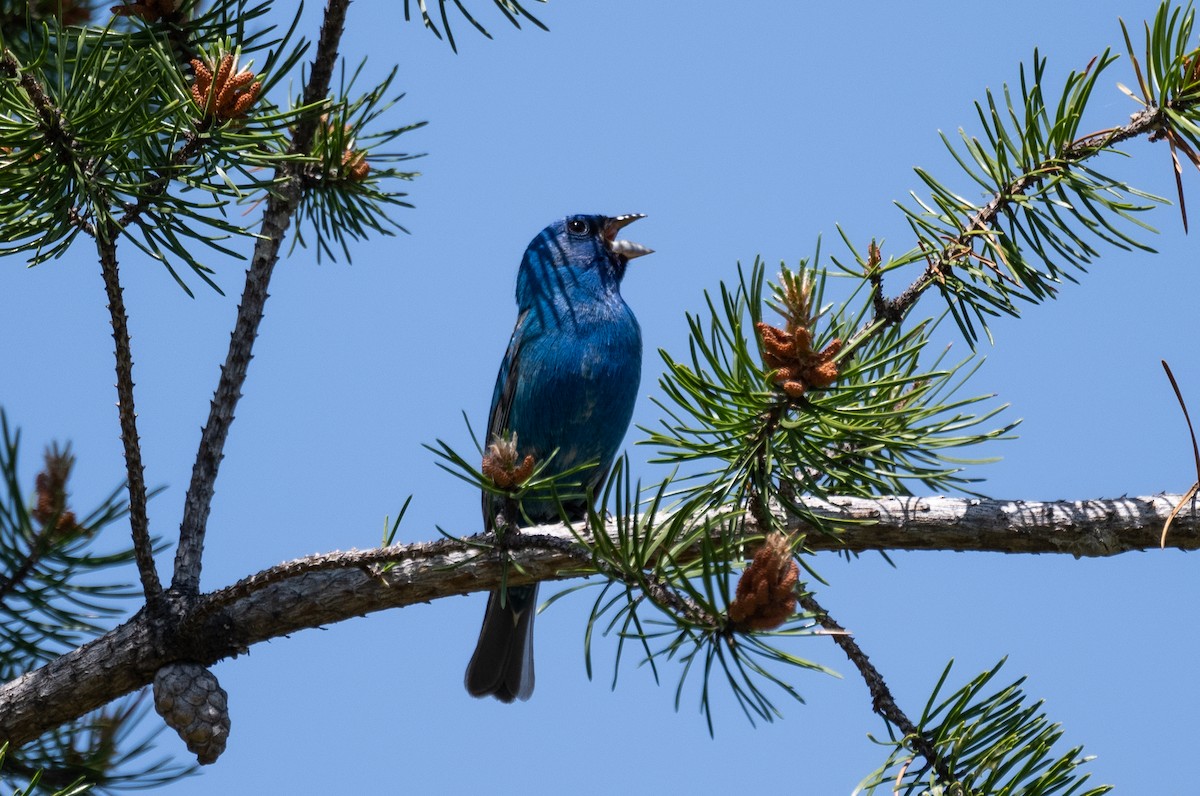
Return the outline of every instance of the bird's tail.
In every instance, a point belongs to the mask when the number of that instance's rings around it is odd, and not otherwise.
[[[533,622],[536,606],[537,585],[509,587],[502,601],[502,591],[493,591],[490,596],[476,648],[467,668],[464,680],[467,691],[474,697],[493,696],[507,704],[515,699],[526,700],[531,696],[534,684],[533,641]]]

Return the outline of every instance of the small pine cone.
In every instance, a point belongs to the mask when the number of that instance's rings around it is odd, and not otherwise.
[[[155,708],[169,726],[175,729],[190,751],[196,755],[201,765],[214,763],[225,749],[230,727],[226,693],[220,686],[215,676],[199,663],[171,663],[159,669],[154,678],[153,691]]]

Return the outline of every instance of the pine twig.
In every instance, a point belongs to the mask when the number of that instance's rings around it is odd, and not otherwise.
[[[75,151],[75,142],[67,130],[61,113],[46,94],[44,88],[34,76],[24,71],[20,63],[12,52],[6,49],[0,57],[0,70],[9,78],[17,81],[37,111],[39,118],[39,126],[43,133],[59,154],[69,154]]]
[[[1015,201],[1014,197],[1022,196],[1045,179],[1046,175],[1081,163],[1122,142],[1162,130],[1166,111],[1152,106],[1135,113],[1127,124],[1088,135],[1074,141],[1065,147],[1051,160],[1038,163],[1033,169],[1008,183],[972,216],[958,235],[948,239],[942,248],[929,256],[927,268],[901,293],[893,298],[876,298],[876,314],[846,343],[844,349],[854,349],[867,339],[889,327],[900,323],[927,289],[938,282],[940,276],[953,267],[956,258],[954,254],[972,248],[975,239],[981,234],[989,234],[996,221]],[[1195,100],[1185,105],[1196,105]]]
[[[954,774],[939,755],[933,742],[920,731],[897,705],[885,680],[850,633],[831,617],[811,593],[803,592],[798,599],[799,603],[829,634],[859,672],[867,686],[872,698],[872,709],[886,721],[901,731],[911,747],[924,758],[933,769],[942,783],[952,783],[956,781]]]
[[[873,710],[908,737],[913,748],[924,757],[936,772],[940,780],[947,783],[954,781],[952,771],[938,755],[935,746],[918,729],[896,703],[881,673],[874,666],[852,635],[837,623],[820,604],[813,594],[801,588],[797,603],[826,630],[854,665],[871,693]],[[752,523],[758,526],[757,532],[764,532],[777,526],[778,521],[757,489],[752,486],[748,493],[747,501]]]
[[[16,566],[10,574],[0,576],[0,607],[11,610],[6,603],[7,598],[28,578],[43,555],[50,547],[49,537],[54,533],[54,528],[50,526],[44,526],[32,539],[28,550],[20,564]]]
[[[135,558],[143,590],[148,602],[156,600],[162,594],[162,587],[153,558],[153,545],[148,531],[147,498],[134,401],[132,370],[133,364],[123,292],[119,279],[115,241],[103,230],[97,238],[97,244],[112,326],[115,349],[119,420],[126,464],[128,493],[130,498],[129,512]]]
[[[0,57],[0,73],[18,83],[38,113],[40,129],[57,156],[66,159],[76,159],[79,148],[78,144],[68,130],[62,113],[46,93],[43,86],[33,75],[23,71],[20,63],[10,50],[5,49]],[[71,207],[68,216],[70,223],[91,237],[96,237],[96,227],[80,215],[77,208]],[[85,174],[92,172],[92,164],[85,164],[82,170]]]
[[[245,379],[268,294],[268,288],[282,242],[304,191],[298,167],[289,161],[279,166],[280,176],[285,178],[267,200],[261,231],[248,271],[228,352],[202,434],[186,498],[171,590],[190,595],[198,594],[205,532],[223,449]],[[304,93],[304,105],[311,107],[327,96],[350,0],[330,0],[326,8],[312,69]],[[304,115],[295,126],[289,151],[292,155],[310,151],[321,111],[314,109]]]
[[[118,272],[115,239],[107,230],[99,230],[72,210],[70,218],[73,224],[95,238],[107,295],[115,348],[119,420],[126,464],[128,490],[130,498],[130,521],[135,557],[144,594],[148,601],[156,600],[163,590],[153,560],[153,546],[148,532],[147,499],[133,397],[132,358],[126,312]],[[65,119],[35,77],[22,71],[20,64],[12,53],[6,50],[0,56],[0,72],[18,82],[38,113],[39,126],[49,145],[62,158],[78,158],[78,145],[67,129]]]
[[[160,171],[156,170],[153,178],[139,194],[136,201],[124,205],[125,212],[116,223],[116,229],[122,231],[135,223],[151,202],[164,194],[172,181],[171,169],[167,168]],[[178,167],[190,161],[202,148],[206,140],[203,135],[211,121],[206,119],[199,122],[199,129],[187,134],[183,145],[170,157],[170,167]]]

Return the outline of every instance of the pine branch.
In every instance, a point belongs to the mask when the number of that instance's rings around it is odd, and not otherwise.
[[[507,567],[494,556],[479,555],[479,545],[495,543],[490,537],[413,544],[365,551],[335,552],[296,560],[267,569],[226,588],[200,596],[178,616],[164,617],[145,610],[105,635],[0,688],[0,739],[17,745],[151,682],[157,669],[168,663],[185,659],[207,665],[245,653],[255,643],[379,611],[499,587],[505,577],[509,585],[576,577],[581,570],[578,554],[567,550],[577,539],[564,525],[529,528],[521,537],[554,537],[515,544]],[[904,549],[987,550],[998,552],[1055,552],[1076,555],[1106,555],[1157,547],[1160,528],[1180,496],[1164,495],[1154,497],[1050,503],[961,500],[946,498],[835,499],[814,510],[840,520],[875,519],[878,524],[849,523],[838,540],[814,534],[807,542],[811,550],[881,550]],[[1168,541],[1175,549],[1200,549],[1200,516],[1195,510],[1179,514]],[[795,525],[793,517],[777,517],[779,523]],[[606,526],[615,535],[615,519]]]
[[[108,302],[115,345],[119,419],[126,462],[128,489],[130,497],[130,520],[134,551],[144,594],[149,601],[155,599],[163,592],[153,560],[152,544],[148,531],[147,498],[134,404],[132,370],[132,356],[122,289],[119,280],[115,240],[106,230],[99,230],[72,211],[71,222],[96,239]],[[23,72],[14,55],[6,49],[0,57],[0,71],[18,82],[38,113],[42,132],[52,150],[61,158],[75,158],[79,147],[68,131],[62,114],[32,75]]]
[[[65,121],[61,112],[47,95],[42,85],[33,75],[23,71],[19,62],[12,52],[6,49],[0,55],[0,73],[12,80],[16,80],[37,111],[39,118],[39,126],[55,156],[67,160],[75,158],[78,148],[77,143],[67,130]],[[93,225],[80,215],[76,206],[69,209],[69,220],[71,224],[90,236],[95,237],[96,231]],[[86,166],[81,169],[84,173],[90,173],[92,167]]]
[[[126,205],[124,215],[115,223],[116,231],[123,231],[131,224],[135,223],[152,202],[164,194],[172,182],[174,169],[191,161],[202,149],[205,141],[204,134],[213,121],[206,118],[201,120],[197,130],[190,132],[185,136],[183,145],[170,157],[170,167],[155,171],[155,175],[135,201]]]
[[[942,783],[951,783],[958,780],[945,761],[938,755],[933,741],[923,733],[919,729],[898,706],[883,676],[873,664],[852,635],[830,616],[811,593],[802,593],[798,602],[829,633],[834,642],[841,648],[865,682],[872,697],[872,709],[889,723],[899,729],[907,741],[927,762]]]
[[[896,727],[933,769],[941,782],[950,783],[956,779],[947,762],[940,757],[932,740],[924,735],[898,705],[882,674],[872,663],[855,638],[832,617],[811,592],[801,588],[797,603],[827,632],[859,672],[871,695],[872,709],[890,725]],[[753,490],[748,501],[757,526],[756,533],[763,534],[775,527],[779,519],[771,513],[769,504],[757,490]],[[769,477],[769,469],[763,477]]]
[[[1181,499],[1181,495],[1164,495],[1069,501],[1035,501],[937,497],[895,497],[873,498],[832,497],[825,501],[808,501],[805,506],[814,514],[841,528],[836,539],[810,535],[805,545],[811,550],[939,550],[1016,553],[1064,553],[1079,557],[1101,557],[1158,548],[1163,525]],[[1184,525],[1174,526],[1165,546],[1180,550],[1200,549],[1200,515],[1194,502],[1190,512],[1185,504],[1175,522],[1184,517]],[[789,526],[803,532],[806,527],[792,520]]]
[[[1149,106],[1133,115],[1127,124],[1093,133],[1073,141],[1054,156],[1038,163],[1008,183],[974,214],[956,237],[949,239],[940,251],[928,253],[926,269],[895,298],[883,298],[880,278],[876,272],[868,275],[876,288],[875,315],[846,343],[845,350],[853,350],[868,338],[902,321],[928,288],[941,282],[966,251],[971,251],[979,236],[994,236],[997,222],[1023,196],[1049,178],[1109,150],[1119,143],[1143,136],[1153,136],[1169,126],[1167,108]],[[1196,99],[1182,99],[1169,104],[1169,110],[1180,112],[1196,108],[1200,101]]]
[[[108,230],[102,228],[96,240],[108,303],[115,349],[119,421],[126,465],[130,523],[135,557],[143,590],[148,602],[156,601],[162,593],[162,587],[153,558],[153,545],[148,530],[147,497],[134,402],[133,364],[123,292],[119,279],[115,240],[109,236]]]
[[[268,294],[268,286],[279,255],[280,246],[303,195],[301,168],[290,161],[279,166],[280,185],[268,197],[263,215],[262,225],[246,280],[227,356],[202,435],[186,498],[172,585],[173,590],[189,595],[198,593],[205,532],[223,449],[245,379]],[[320,121],[320,110],[315,106],[327,96],[350,0],[331,0],[326,9],[311,73],[305,89],[303,105],[312,108],[295,126],[289,153],[306,155],[311,149],[316,129]]]

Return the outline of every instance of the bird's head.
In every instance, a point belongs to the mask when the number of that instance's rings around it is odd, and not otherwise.
[[[597,215],[572,215],[556,221],[540,232],[527,247],[518,276],[516,295],[519,307],[528,308],[538,300],[552,300],[558,297],[573,299],[617,291],[629,260],[652,253],[652,249],[615,237],[622,228],[645,216],[641,214],[628,214],[612,217]]]

